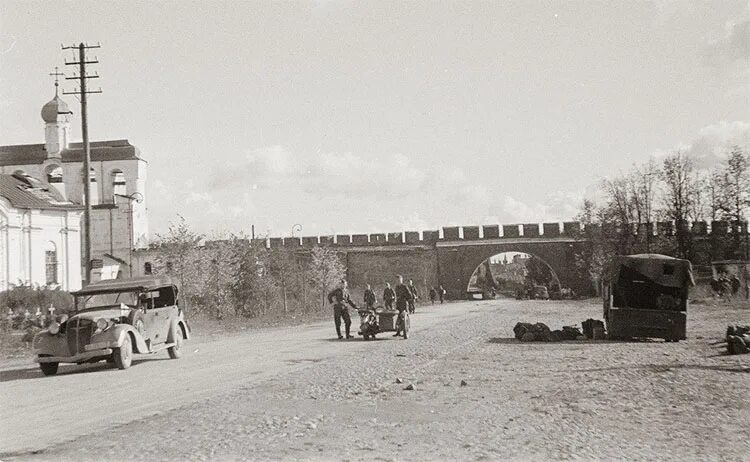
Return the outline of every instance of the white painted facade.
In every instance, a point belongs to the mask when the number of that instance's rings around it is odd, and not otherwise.
[[[92,149],[101,152],[91,161],[91,222],[92,260],[101,260],[109,255],[126,262],[130,262],[132,250],[148,247],[149,239],[146,196],[147,162],[140,158],[138,151],[125,140],[117,140],[112,142],[91,143]],[[75,151],[80,152],[80,146],[70,147],[70,111],[66,103],[56,96],[42,108],[41,116],[45,124],[45,143],[37,147],[37,154],[10,157],[0,165],[0,173],[10,174],[23,173],[40,180],[47,185],[58,190],[66,200],[79,204],[84,204],[83,180],[83,162],[70,154]],[[132,150],[135,154],[127,156],[108,155],[119,147]],[[23,146],[6,146],[7,151],[23,149]],[[125,267],[124,273],[129,275],[129,270]],[[28,144],[29,149],[36,147]]]
[[[81,210],[48,210],[20,209],[13,207],[7,199],[0,197],[0,290],[7,290],[13,285],[47,285],[48,271],[47,251],[53,250],[55,254],[56,275],[55,280],[51,285],[67,291],[77,290],[81,288],[81,245],[80,230]]]

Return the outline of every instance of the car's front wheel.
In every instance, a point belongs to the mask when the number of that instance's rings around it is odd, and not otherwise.
[[[175,327],[176,332],[174,334],[174,345],[167,349],[170,359],[179,359],[182,355],[181,346],[182,348],[183,337],[180,326]]]
[[[49,362],[45,363],[39,363],[40,368],[44,376],[51,376],[56,374],[58,370],[59,363],[55,362]],[[50,356],[48,355],[39,355],[40,359],[42,357]]]
[[[115,348],[112,355],[114,362],[118,369],[125,369],[129,368],[132,362],[133,353],[132,344],[131,340],[129,335],[126,335],[124,340],[122,344],[119,348]]]

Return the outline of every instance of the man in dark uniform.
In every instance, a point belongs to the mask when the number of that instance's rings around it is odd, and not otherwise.
[[[351,319],[348,310],[347,304],[356,309],[356,305],[351,301],[348,290],[346,280],[341,279],[341,285],[328,294],[328,301],[333,304],[334,310],[334,319],[336,331],[339,339],[343,339],[340,329],[342,317],[345,324],[346,339],[354,338],[350,334]]]
[[[408,310],[409,304],[413,302],[413,294],[409,289],[403,282],[403,276],[399,275],[398,278],[399,283],[395,287],[396,304],[396,308],[399,313],[399,318],[403,311]],[[397,329],[397,331],[394,335],[395,338],[400,335],[401,331]],[[399,329],[401,326],[399,323]]]
[[[386,287],[383,293],[383,299],[385,306],[385,310],[393,310],[393,303],[396,298],[395,292],[391,287],[390,283],[386,283]]]
[[[419,299],[419,295],[418,290],[411,279],[409,281],[408,289],[412,295],[411,299],[408,305],[408,307],[410,314],[415,313],[415,302]]]
[[[376,297],[374,292],[371,288],[371,284],[367,284],[367,287],[364,293],[364,302],[368,310],[374,310],[374,306],[377,302]]]
[[[430,288],[429,293],[429,297],[432,305],[433,304],[434,304],[437,297],[437,292],[434,286]]]

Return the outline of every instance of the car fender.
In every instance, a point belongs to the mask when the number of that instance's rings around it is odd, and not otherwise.
[[[187,323],[184,319],[177,319],[173,324],[172,328],[170,328],[167,340],[167,343],[175,343],[174,333],[177,332],[186,340],[190,338],[190,329]]]
[[[116,342],[116,347],[121,347],[124,341],[126,335],[130,335],[133,341],[133,349],[135,353],[149,353],[150,351],[146,342],[141,333],[132,326],[127,324],[118,324],[118,325],[110,329],[99,334],[100,336],[106,334],[110,335],[112,340]]]
[[[52,335],[46,330],[44,330],[39,332],[35,335],[32,343],[34,354],[39,355],[41,354],[53,356],[68,356],[69,354],[67,342],[65,336],[60,334]]]

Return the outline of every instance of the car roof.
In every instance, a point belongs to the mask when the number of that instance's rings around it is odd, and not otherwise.
[[[164,276],[145,276],[141,277],[122,279],[104,280],[92,283],[80,290],[72,293],[74,295],[86,295],[104,293],[120,292],[125,291],[141,291],[154,290],[165,287],[170,287],[174,285],[170,277]]]

